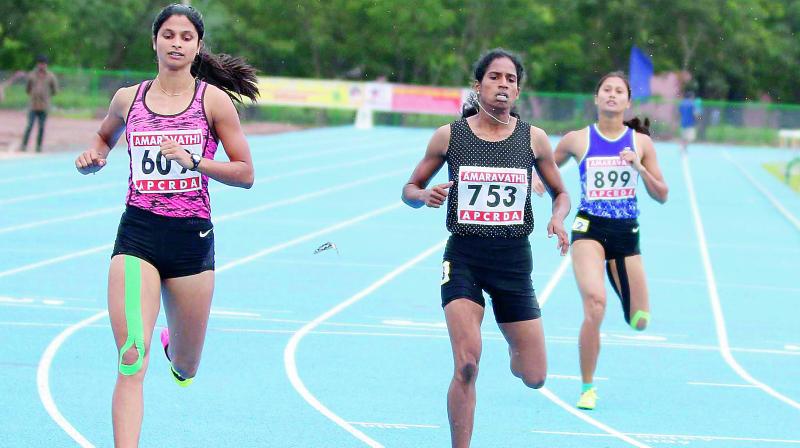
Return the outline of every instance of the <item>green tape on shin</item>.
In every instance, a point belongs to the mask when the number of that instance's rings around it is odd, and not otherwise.
[[[125,315],[127,326],[127,340],[120,350],[119,363],[119,369],[120,373],[127,376],[135,374],[141,370],[145,353],[144,332],[142,319],[141,298],[141,260],[124,254],[125,265],[124,270],[125,296]],[[123,355],[128,350],[135,346],[138,353],[138,357],[135,363],[129,365],[123,363]]]
[[[642,310],[637,310],[632,319],[630,324],[633,329],[638,331],[638,322],[643,318],[647,324],[650,320],[650,313]]]

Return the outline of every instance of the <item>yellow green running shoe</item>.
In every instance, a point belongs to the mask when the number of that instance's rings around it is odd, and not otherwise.
[[[193,382],[193,378],[184,378],[179,374],[175,370],[171,365],[170,369],[174,379],[177,384],[182,387],[188,387]]]
[[[582,393],[578,401],[577,406],[579,409],[592,410],[595,408],[598,397],[597,395],[596,388],[593,387],[588,390]]]
[[[168,328],[164,328],[161,333],[160,337],[163,348],[168,361],[170,361],[170,370],[176,383],[182,387],[187,387],[193,382],[193,378],[183,378],[172,366],[168,351],[169,341],[169,333]]]

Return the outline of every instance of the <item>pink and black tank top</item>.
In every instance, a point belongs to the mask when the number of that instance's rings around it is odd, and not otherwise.
[[[208,84],[202,81],[196,81],[194,97],[186,109],[176,115],[162,115],[151,111],[144,102],[153,81],[145,81],[140,84],[127,117],[126,132],[130,162],[129,186],[126,204],[163,216],[174,217],[197,217],[210,219],[210,200],[208,192],[208,176],[185,169],[176,162],[164,158],[160,152],[161,141],[167,136],[178,142],[184,149],[212,160],[219,144],[211,129],[204,109],[203,100]]]

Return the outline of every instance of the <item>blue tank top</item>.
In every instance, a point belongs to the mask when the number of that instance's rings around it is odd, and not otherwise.
[[[623,134],[614,140],[609,139],[599,132],[598,127],[594,124],[588,127],[589,138],[587,151],[579,165],[581,188],[581,199],[579,210],[591,215],[608,218],[625,219],[637,218],[639,214],[636,196],[636,188],[638,181],[638,172],[629,164],[619,157],[619,153],[627,148],[637,152],[634,139],[635,131],[628,127]]]

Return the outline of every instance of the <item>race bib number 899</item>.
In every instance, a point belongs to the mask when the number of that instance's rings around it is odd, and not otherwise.
[[[192,153],[202,155],[203,147],[203,131],[197,130],[134,132],[130,132],[130,143],[133,181],[136,189],[142,193],[176,193],[197,190],[201,188],[201,174],[196,171],[191,171],[164,157],[160,151],[161,142],[166,137],[173,139],[184,148]]]
[[[635,197],[638,175],[629,163],[619,157],[591,157],[586,160],[586,191],[588,200],[621,200]]]
[[[528,177],[526,169],[461,166],[459,170],[458,195],[458,222],[467,224],[490,225],[511,225],[524,223],[524,209],[526,201],[528,188]]]

